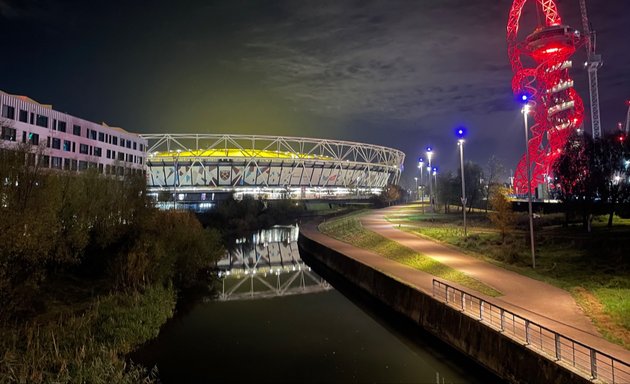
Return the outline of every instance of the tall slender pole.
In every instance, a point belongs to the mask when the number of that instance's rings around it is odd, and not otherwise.
[[[433,210],[434,212],[433,201],[433,190],[431,176],[431,172],[432,168],[431,167],[432,154],[432,150],[429,146],[427,149],[428,164],[428,168],[429,174],[428,172],[429,190],[429,199],[432,212]]]
[[[422,162],[419,163],[420,172],[420,176],[421,192],[422,195],[421,200],[422,214],[424,214],[424,189],[422,188],[423,178],[423,171],[424,163]]]
[[[531,183],[531,168],[529,152],[528,118],[529,105],[525,105],[522,110],[524,118],[525,138],[526,154],[527,176],[528,205],[529,217],[530,239],[531,250],[532,266],[535,270],[535,245],[534,240],[533,217],[532,206]]]
[[[462,196],[461,198],[463,213],[464,238],[468,237],[467,236],[467,232],[466,209],[466,201],[465,186],[464,167],[463,154],[464,140],[460,139],[458,142],[460,151],[460,159],[462,186]]]

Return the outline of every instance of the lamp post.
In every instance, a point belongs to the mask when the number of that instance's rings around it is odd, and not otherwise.
[[[434,212],[433,201],[433,191],[431,179],[431,175],[432,174],[428,173],[429,189],[429,199],[431,208]],[[431,163],[433,154],[432,149],[430,146],[426,148],[426,153],[428,160],[428,171],[431,172]]]
[[[466,239],[467,235],[466,207],[467,197],[466,199],[465,187],[464,166],[463,155],[464,139],[466,132],[465,128],[459,128],[456,132],[458,139],[458,143],[460,155],[461,178],[462,194],[461,200],[462,204],[463,215],[464,239]]]
[[[523,113],[524,121],[525,140],[526,154],[527,176],[528,209],[529,217],[530,239],[531,250],[532,266],[535,270],[535,247],[534,240],[533,217],[532,206],[531,183],[531,167],[529,153],[529,141],[528,114],[531,108],[529,103],[527,103],[527,96],[523,96],[522,99],[525,103],[521,111]]]
[[[423,180],[423,176],[424,160],[421,156],[418,160],[418,167],[420,170],[420,186],[422,195],[421,200],[422,213],[424,214],[424,189],[422,188]]]
[[[437,167],[433,167],[432,170],[432,174],[434,178],[435,187],[434,188],[434,197],[435,207],[433,208],[437,207],[437,175],[438,169]],[[434,210],[435,212],[435,209]]]

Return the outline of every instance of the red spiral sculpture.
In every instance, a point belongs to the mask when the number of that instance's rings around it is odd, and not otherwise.
[[[544,19],[536,29],[523,40],[518,40],[519,23],[523,7],[528,0],[514,0],[510,11],[507,29],[508,53],[514,75],[511,88],[516,96],[527,95],[534,120],[530,127],[530,139],[527,144],[529,150],[530,160],[528,165],[525,155],[521,158],[514,176],[514,186],[516,194],[525,194],[530,190],[547,181],[545,177],[552,177],[550,169],[559,156],[570,135],[582,124],[584,109],[582,100],[574,89],[569,73],[572,63],[569,59],[574,53],[582,41],[579,32],[566,25],[563,25],[554,0],[534,0]],[[528,166],[532,173],[531,183],[528,183]]]

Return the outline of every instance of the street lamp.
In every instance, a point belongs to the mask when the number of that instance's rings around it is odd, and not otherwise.
[[[433,167],[432,170],[432,174],[434,177],[435,186],[434,193],[435,197],[434,198],[434,202],[438,201],[437,200],[437,177],[438,169],[437,167]]]
[[[422,213],[424,213],[424,207],[423,203],[424,197],[424,189],[422,189],[423,179],[423,178],[424,158],[420,157],[418,160],[418,167],[420,170],[420,182],[422,195],[421,202],[422,209]]]
[[[467,234],[466,208],[466,203],[467,201],[465,192],[465,188],[464,165],[463,156],[464,138],[466,134],[466,129],[462,127],[456,130],[456,135],[458,138],[458,143],[460,155],[461,178],[462,194],[461,200],[462,204],[463,214],[464,237],[466,240]]]
[[[522,95],[522,99],[525,103],[521,111],[523,115],[524,119],[525,142],[526,150],[527,181],[528,203],[529,222],[530,232],[530,240],[531,250],[532,266],[535,270],[535,247],[534,240],[533,217],[532,206],[531,183],[531,168],[529,152],[529,142],[528,113],[530,112],[531,108],[530,104],[527,102],[528,98],[526,95]]]
[[[430,146],[426,148],[426,155],[428,159],[428,171],[430,172],[431,170],[431,163],[433,154],[433,150]],[[433,202],[433,191],[430,174],[429,172],[429,177],[428,176],[429,182],[429,199],[432,211],[433,209],[434,211]]]

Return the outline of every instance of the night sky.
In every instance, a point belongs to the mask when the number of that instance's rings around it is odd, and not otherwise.
[[[470,135],[466,148],[466,158],[485,165],[491,154],[496,154],[508,169],[513,168],[524,149],[522,118],[510,89],[511,72],[506,52],[505,27],[511,0],[413,0],[409,1],[275,0],[106,1],[0,0],[0,89],[9,93],[23,94],[79,117],[122,127],[132,132],[231,133],[309,136],[365,142],[400,148],[407,154],[405,180],[415,177],[415,162],[427,144],[436,147],[436,162],[441,169],[456,169],[458,156],[452,129],[459,125],[467,125]],[[602,125],[610,133],[626,115],[625,101],[630,95],[630,0],[589,0],[590,20],[598,35],[598,49],[606,63],[599,73]],[[580,29],[578,0],[557,0],[564,22]],[[576,87],[588,105],[586,74],[577,64],[573,71]],[[536,20],[531,4],[522,17]],[[581,50],[573,62],[582,64],[585,55]]]

